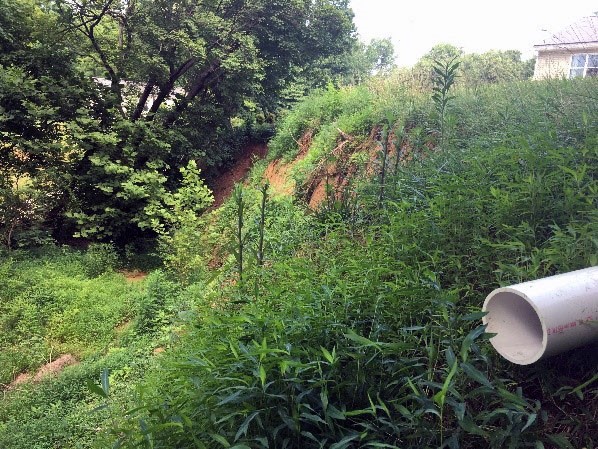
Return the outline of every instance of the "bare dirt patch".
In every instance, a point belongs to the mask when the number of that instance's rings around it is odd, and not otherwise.
[[[359,170],[359,164],[353,156],[354,153],[364,150],[364,144],[358,144],[353,137],[345,133],[339,129],[340,139],[336,146],[324,160],[322,160],[318,166],[306,181],[307,196],[309,207],[314,210],[318,208],[330,196],[337,200],[346,194],[346,190],[350,187],[351,180],[355,177]]]
[[[132,283],[139,282],[145,279],[148,275],[147,273],[137,270],[131,270],[133,271],[126,270],[122,270],[121,272],[124,276],[127,281],[128,282]]]
[[[311,209],[316,210],[326,201],[343,201],[355,194],[351,188],[353,180],[359,177],[371,180],[381,173],[383,162],[383,150],[380,142],[382,131],[381,127],[374,127],[367,138],[361,141],[339,129],[339,136],[336,147],[319,164],[306,181],[304,187],[307,193],[306,199]],[[400,166],[412,160],[415,152],[407,139],[401,138],[392,129],[388,136],[388,144],[386,156],[386,173],[392,173]],[[434,149],[426,145],[426,148]]]
[[[264,144],[253,144],[245,147],[239,158],[235,161],[234,165],[223,173],[213,182],[211,186],[214,196],[214,202],[210,209],[213,210],[221,206],[224,202],[231,194],[235,184],[243,180],[250,170],[256,159],[263,159],[267,153],[267,146]]]
[[[282,159],[278,159],[271,162],[265,170],[264,177],[269,184],[274,194],[283,195],[292,195],[295,190],[295,183],[291,176],[292,168],[307,155],[313,139],[313,131],[307,130],[298,142],[299,152],[292,161],[285,163]]]
[[[264,173],[264,178],[266,179],[274,193],[280,195],[291,195],[294,191],[294,184],[288,175],[292,167],[292,163],[284,164],[280,159],[269,163]]]
[[[48,363],[39,368],[35,374],[27,373],[23,373],[17,376],[13,382],[8,386],[7,390],[11,390],[27,382],[38,382],[47,377],[58,374],[63,371],[66,367],[74,365],[78,363],[78,360],[70,354],[65,354],[55,360]]]

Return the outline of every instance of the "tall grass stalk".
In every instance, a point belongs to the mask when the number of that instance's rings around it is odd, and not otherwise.
[[[456,73],[460,64],[456,57],[445,62],[435,60],[432,68],[434,73],[433,82],[433,92],[432,99],[434,102],[436,110],[439,116],[440,136],[440,142],[441,148],[445,148],[446,144],[446,133],[447,111],[447,107],[454,97],[448,94],[455,82],[457,74]]]
[[[243,235],[245,202],[242,184],[236,184],[234,188],[232,197],[236,207],[235,247],[233,251],[237,264],[237,269],[239,285],[239,289],[243,291],[244,259],[245,240]]]
[[[260,206],[259,229],[259,238],[257,252],[256,254],[257,258],[257,264],[262,267],[264,263],[264,246],[265,224],[266,206],[268,195],[269,184],[265,183],[260,189],[261,199]]]
[[[391,128],[391,123],[389,120],[384,126],[381,132],[381,135],[379,143],[381,147],[382,163],[380,175],[380,181],[378,201],[378,207],[381,207],[383,203],[386,179],[387,169],[389,140],[389,136]]]

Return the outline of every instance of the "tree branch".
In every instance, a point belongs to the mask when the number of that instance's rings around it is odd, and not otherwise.
[[[164,85],[160,86],[160,90],[149,111],[147,119],[151,121],[161,105],[164,101],[171,93],[177,80],[181,77],[191,68],[197,63],[197,57],[192,57],[194,58],[190,58],[182,64],[173,72],[171,74],[168,81]]]
[[[207,87],[213,79],[214,75],[218,76],[219,69],[221,68],[221,60],[215,60],[206,68],[202,72],[195,80],[191,88],[186,95],[166,117],[163,122],[165,127],[170,127],[183,111],[184,112],[197,95]]]
[[[138,101],[135,109],[131,117],[131,120],[134,121],[138,120],[142,114],[148,99],[155,85],[154,79],[150,79],[147,83]]]

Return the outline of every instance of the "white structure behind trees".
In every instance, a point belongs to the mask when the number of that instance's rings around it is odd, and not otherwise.
[[[598,15],[585,17],[570,25],[542,43],[534,46],[537,56],[533,79],[558,78],[568,78],[598,76]]]

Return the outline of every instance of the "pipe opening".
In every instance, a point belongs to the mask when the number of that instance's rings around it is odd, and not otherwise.
[[[490,340],[495,349],[504,357],[511,362],[524,365],[537,361],[543,354],[545,347],[543,340],[542,324],[538,315],[532,306],[524,297],[510,291],[500,291],[488,299],[484,309],[489,313],[484,317],[484,321],[487,325],[487,332],[498,334]]]

